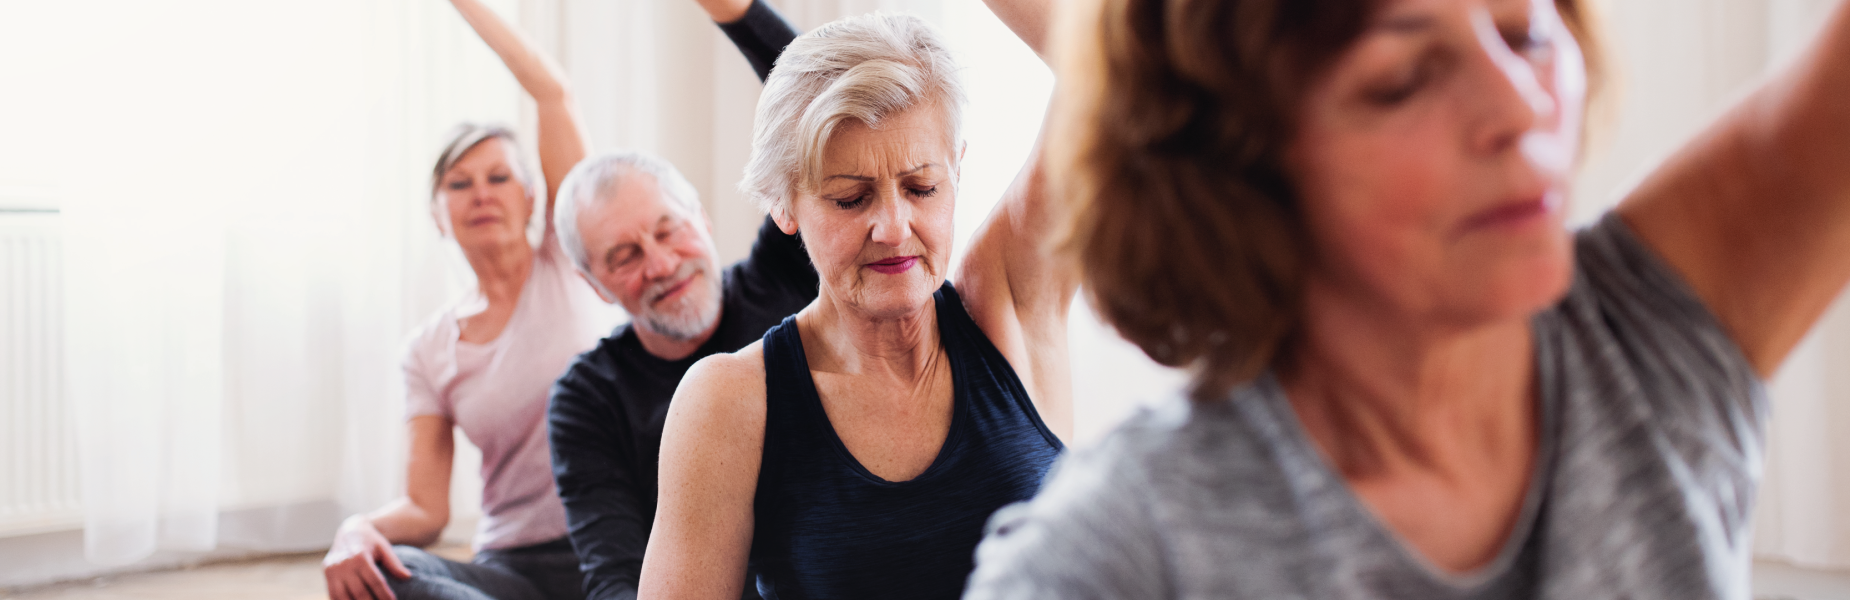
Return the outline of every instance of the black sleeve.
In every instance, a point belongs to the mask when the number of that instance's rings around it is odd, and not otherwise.
[[[642,506],[631,463],[624,462],[631,433],[614,412],[614,384],[595,361],[596,349],[580,357],[552,389],[548,418],[554,478],[567,515],[569,537],[579,558],[587,600],[634,600],[651,523]]]
[[[800,235],[785,234],[768,215],[764,220],[748,257],[738,265],[736,277],[743,291],[764,302],[776,301],[789,307],[785,314],[794,312],[815,299],[819,289],[819,278],[801,241]]]
[[[799,34],[795,27],[773,8],[762,0],[754,0],[744,15],[735,22],[718,24],[721,29],[735,44],[751,65],[762,82],[767,78],[779,55]]]

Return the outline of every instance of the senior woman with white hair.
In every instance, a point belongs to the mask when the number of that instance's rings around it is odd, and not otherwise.
[[[405,496],[367,514],[352,516],[342,525],[323,564],[330,597],[337,599],[537,600],[587,597],[586,580],[568,534],[568,516],[552,477],[546,410],[551,385],[578,353],[590,349],[623,314],[604,303],[574,271],[573,262],[555,238],[579,233],[544,227],[536,245],[530,237],[531,224],[551,224],[555,192],[589,150],[565,73],[519,32],[477,0],[451,0],[459,12],[506,65],[537,106],[539,171],[528,169],[511,131],[496,126],[464,125],[453,134],[432,171],[431,207],[439,229],[459,245],[477,279],[477,288],[464,300],[438,313],[413,336],[404,357],[409,439]],[[458,426],[482,452],[482,520],[475,538],[475,557],[467,563],[440,558],[414,547],[433,543],[448,523],[455,430]],[[769,10],[752,2],[701,2],[755,67],[768,64],[781,47],[775,29],[740,21],[744,13]]]
[[[641,597],[735,598],[748,562],[759,571],[758,589],[767,598],[950,598],[961,593],[984,522],[997,507],[1030,497],[1063,445],[1040,416],[1067,430],[1070,387],[1065,338],[1066,311],[1075,290],[1074,278],[1040,247],[1050,232],[1033,160],[979,232],[960,269],[947,279],[962,145],[959,126],[963,97],[949,53],[931,29],[914,17],[875,15],[837,20],[797,39],[780,59],[761,98],[745,187],[785,232],[801,234],[822,285],[816,301],[740,352],[703,359],[684,379],[670,408],[662,446],[659,506],[641,581]]]
[[[538,114],[539,173],[526,166],[512,132],[502,127],[464,124],[454,131],[431,172],[431,209],[438,228],[459,246],[478,282],[470,295],[433,316],[410,340],[403,359],[409,446],[405,496],[371,512],[352,516],[342,524],[323,563],[329,595],[335,599],[496,599],[582,598],[575,556],[565,537],[565,518],[550,477],[543,407],[551,381],[577,353],[591,346],[622,314],[608,308],[575,275],[547,228],[536,245],[528,236],[536,215],[550,215],[552,190],[588,148],[563,71],[506,22],[477,0],[453,0],[453,4],[535,100]],[[414,547],[434,543],[449,520],[451,477],[457,426],[483,452],[482,520],[475,538],[475,560],[465,564],[440,558]]]

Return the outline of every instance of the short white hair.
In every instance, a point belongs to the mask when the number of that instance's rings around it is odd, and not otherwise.
[[[787,214],[792,195],[799,189],[813,189],[819,182],[823,149],[838,125],[851,119],[876,129],[882,119],[914,106],[933,105],[944,112],[949,131],[944,132],[953,149],[961,146],[961,117],[965,98],[951,53],[931,26],[915,16],[878,13],[836,20],[797,38],[785,49],[765,83],[756,114],[751,157],[739,189],[766,212]]]
[[[433,169],[430,190],[430,207],[437,222],[438,229],[445,238],[451,236],[449,216],[444,213],[449,209],[438,201],[443,196],[442,181],[461,159],[478,146],[492,139],[499,139],[506,143],[505,156],[508,167],[526,195],[532,217],[525,226],[529,237],[539,234],[544,225],[539,203],[545,194],[543,179],[535,176],[513,131],[504,125],[463,122],[453,127],[445,136],[446,142]]]
[[[554,224],[559,243],[578,269],[590,279],[606,297],[615,298],[598,281],[590,267],[588,252],[578,227],[579,212],[595,203],[608,203],[619,183],[629,176],[644,174],[652,177],[671,205],[683,211],[690,218],[700,214],[698,193],[688,180],[669,162],[652,154],[636,151],[612,151],[588,157],[574,166],[561,183],[554,210]]]
[[[531,168],[525,160],[519,143],[513,131],[504,125],[463,122],[453,127],[445,136],[447,140],[433,169],[431,183],[431,201],[435,202],[441,189],[443,179],[454,166],[471,150],[490,139],[500,139],[507,143],[506,159],[512,174],[525,190],[530,200],[543,197],[543,182],[533,176]]]

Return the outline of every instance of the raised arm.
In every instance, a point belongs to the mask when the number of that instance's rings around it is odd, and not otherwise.
[[[1072,428],[1070,359],[1067,342],[1067,315],[1078,286],[1077,272],[1065,261],[1054,258],[1051,247],[1058,223],[1045,194],[1042,142],[1038,138],[1027,163],[978,230],[953,280],[971,316],[1019,374],[1044,421],[1059,437],[1070,440]]]
[[[1850,279],[1850,100],[1850,6],[1840,3],[1833,11],[1815,46],[1790,68],[1745,99],[1677,153],[1632,193],[1618,209],[1627,223],[1684,278],[1725,327],[1761,376],[1770,376]]]
[[[1051,247],[1058,225],[1045,193],[1042,143],[1046,122],[1023,168],[977,232],[953,279],[972,318],[1009,361],[1023,382],[1044,422],[1060,437],[1070,440],[1072,428],[1070,360],[1067,343],[1067,314],[1078,285],[1077,272],[1053,256]],[[1037,53],[1042,51],[1051,4],[1044,0],[984,0]]]
[[[545,221],[550,228],[552,221],[552,203],[560,183],[573,167],[589,153],[588,137],[584,130],[564,71],[529,39],[478,0],[450,0],[454,6],[488,46],[497,54],[526,92],[535,100],[538,120],[537,146],[546,188]]]
[[[696,2],[709,16],[715,23],[732,23],[741,19],[746,13],[749,7],[753,4],[753,0],[696,0]]]
[[[761,81],[767,78],[778,56],[799,34],[798,30],[773,8],[761,0],[696,0],[746,58]]]
[[[1047,49],[1047,42],[1053,17],[1053,6],[1050,0],[983,0],[993,13],[1039,56],[1046,62],[1048,58]]]

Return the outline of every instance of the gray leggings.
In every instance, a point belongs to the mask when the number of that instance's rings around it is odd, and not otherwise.
[[[566,538],[551,542],[517,548],[480,551],[470,564],[447,560],[411,546],[393,546],[394,552],[412,574],[412,578],[401,580],[387,575],[388,585],[399,600],[582,600],[584,596],[577,558]]]

